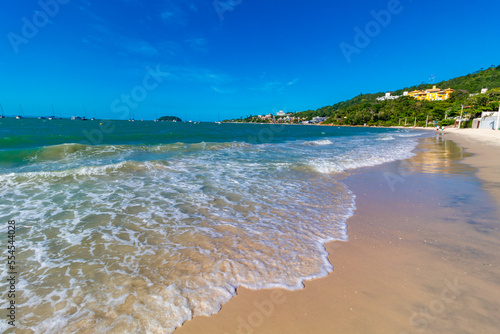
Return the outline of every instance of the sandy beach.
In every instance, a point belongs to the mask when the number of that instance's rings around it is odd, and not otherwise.
[[[305,282],[305,289],[294,291],[275,289],[251,291],[243,288],[238,289],[238,295],[222,307],[220,312],[210,317],[196,317],[177,330],[175,334],[202,333],[486,333],[496,333],[500,327],[498,312],[500,308],[499,262],[500,233],[498,228],[500,199],[500,147],[497,133],[486,134],[469,130],[447,130],[442,133],[421,140],[415,156],[409,160],[385,164],[377,167],[357,169],[344,181],[356,195],[356,213],[347,221],[349,241],[328,243],[329,260],[334,266],[334,271],[324,278]]]
[[[474,153],[474,156],[468,158],[464,162],[478,168],[477,176],[483,181],[483,187],[492,194],[496,200],[500,205],[500,160],[498,156],[500,149],[500,131],[496,131],[485,129],[446,129],[446,136],[457,143],[469,152]]]

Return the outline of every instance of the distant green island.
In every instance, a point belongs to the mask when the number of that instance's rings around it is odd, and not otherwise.
[[[224,122],[311,124],[363,126],[423,126],[436,124],[445,126],[454,124],[463,112],[462,127],[471,127],[473,118],[481,117],[482,111],[495,111],[499,110],[500,90],[500,66],[493,65],[487,69],[483,68],[470,74],[437,83],[425,83],[388,92],[382,92],[370,94],[360,94],[352,99],[314,110],[299,111],[288,113],[281,111],[274,115],[251,115],[244,118],[229,120]]]
[[[158,119],[160,121],[181,122],[183,121],[178,117],[174,116],[163,116]]]

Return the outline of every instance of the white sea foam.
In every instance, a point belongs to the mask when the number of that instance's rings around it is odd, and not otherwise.
[[[71,333],[92,325],[94,332],[169,333],[193,316],[213,314],[233,296],[238,285],[253,289],[280,287],[293,290],[302,288],[304,280],[324,276],[334,268],[328,261],[324,243],[331,240],[347,240],[346,220],[354,211],[354,195],[342,184],[324,175],[409,157],[415,145],[414,139],[404,138],[392,141],[373,141],[375,137],[317,140],[323,144],[303,145],[299,142],[254,145],[233,143],[229,145],[202,144],[186,153],[161,159],[163,153],[173,148],[148,148],[148,160],[127,160],[131,156],[143,156],[129,148],[110,160],[98,158],[82,167],[6,174],[0,176],[0,216],[17,217],[19,238],[23,244],[18,253],[24,268],[18,287],[24,291],[18,302],[24,313],[18,328],[42,332]]]
[[[306,145],[316,145],[320,146],[327,145],[332,145],[333,143],[332,141],[327,139],[324,139],[322,140],[308,141],[303,144]]]
[[[389,135],[390,136],[384,136],[376,139],[376,140],[385,141],[392,140],[396,139],[394,137]]]
[[[404,138],[406,138],[421,137],[423,135],[422,133],[414,132],[413,131],[411,132],[398,133],[397,136]]]
[[[392,136],[388,137],[368,137],[355,139],[351,138],[347,141],[343,140],[337,140],[336,148],[327,152],[320,151],[320,157],[313,155],[313,158],[307,163],[317,171],[324,174],[339,173],[357,168],[373,166],[388,162],[410,158],[413,154],[412,152],[418,142],[410,137],[406,137],[397,141]]]

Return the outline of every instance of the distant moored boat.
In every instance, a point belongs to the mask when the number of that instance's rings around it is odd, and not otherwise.
[[[53,116],[48,117],[48,120],[52,120],[55,119],[54,112],[54,108],[52,103],[52,112]]]
[[[16,119],[21,119],[24,117],[22,116],[21,115],[25,115],[24,114],[20,103],[19,108],[20,113],[21,114],[16,116]]]

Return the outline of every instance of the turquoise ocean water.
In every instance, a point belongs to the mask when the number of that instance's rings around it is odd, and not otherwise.
[[[0,219],[6,224],[9,219],[16,219],[19,274],[18,291],[19,329],[30,329],[35,333],[73,333],[88,327],[94,333],[169,333],[193,316],[213,314],[234,295],[236,287],[243,286],[254,289],[272,287],[300,289],[306,279],[325,276],[332,268],[323,245],[328,240],[348,240],[346,221],[355,208],[355,196],[340,180],[349,170],[410,157],[422,132],[396,129],[238,124],[47,120],[0,118]],[[7,286],[2,276],[0,288],[6,292]],[[8,302],[2,299],[2,309]]]

